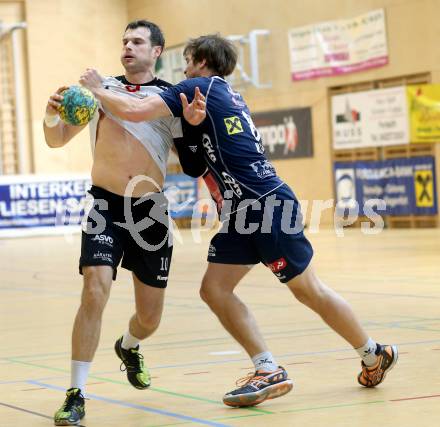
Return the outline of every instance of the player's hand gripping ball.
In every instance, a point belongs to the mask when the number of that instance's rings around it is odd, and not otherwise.
[[[61,93],[63,97],[59,111],[59,115],[64,122],[71,125],[79,126],[87,124],[93,117],[97,109],[98,104],[92,92],[83,87],[74,85],[69,87],[69,88]]]

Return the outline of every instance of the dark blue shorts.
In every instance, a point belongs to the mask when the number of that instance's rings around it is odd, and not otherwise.
[[[298,201],[288,186],[284,185],[273,194],[231,215],[211,241],[207,261],[213,263],[244,265],[250,265],[262,262],[276,275],[280,282],[285,283],[303,272],[309,264],[313,255],[313,248],[303,232],[303,220]]]

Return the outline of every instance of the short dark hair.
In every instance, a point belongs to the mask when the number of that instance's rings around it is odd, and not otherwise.
[[[189,40],[184,49],[184,55],[191,54],[194,63],[198,63],[205,60],[208,68],[220,76],[228,76],[233,72],[237,62],[237,57],[238,57],[236,49],[232,42],[222,37],[218,34],[211,34],[192,39]]]
[[[165,44],[165,39],[163,34],[160,28],[155,24],[151,22],[144,20],[136,20],[129,23],[124,31],[136,29],[140,27],[146,28],[150,30],[150,38],[152,46],[160,46],[163,52]]]

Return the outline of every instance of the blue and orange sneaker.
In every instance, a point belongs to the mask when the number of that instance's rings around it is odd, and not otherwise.
[[[378,359],[375,365],[371,366],[366,366],[364,362],[361,362],[362,370],[358,376],[358,381],[362,386],[370,388],[374,387],[379,384],[385,379],[386,375],[395,365],[398,359],[398,353],[397,346],[393,345],[378,345],[379,347],[377,353]]]
[[[237,381],[237,389],[227,393],[223,396],[223,401],[226,405],[236,407],[244,407],[257,405],[268,399],[273,399],[284,395],[293,389],[293,381],[289,379],[286,370],[280,366],[277,370],[272,372],[258,371],[252,373],[248,376]]]

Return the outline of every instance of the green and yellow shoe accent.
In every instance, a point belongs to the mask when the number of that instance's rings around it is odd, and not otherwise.
[[[122,361],[120,369],[127,372],[127,378],[131,385],[138,389],[145,389],[149,387],[151,383],[151,378],[148,370],[144,364],[144,359],[143,355],[139,353],[139,346],[127,350],[122,347],[122,337],[115,342],[115,351],[120,360]]]
[[[65,426],[78,425],[80,421],[85,415],[85,401],[80,389],[76,388],[72,388],[66,391],[66,398],[63,404],[59,410],[55,413],[54,418],[54,424],[57,426]]]

